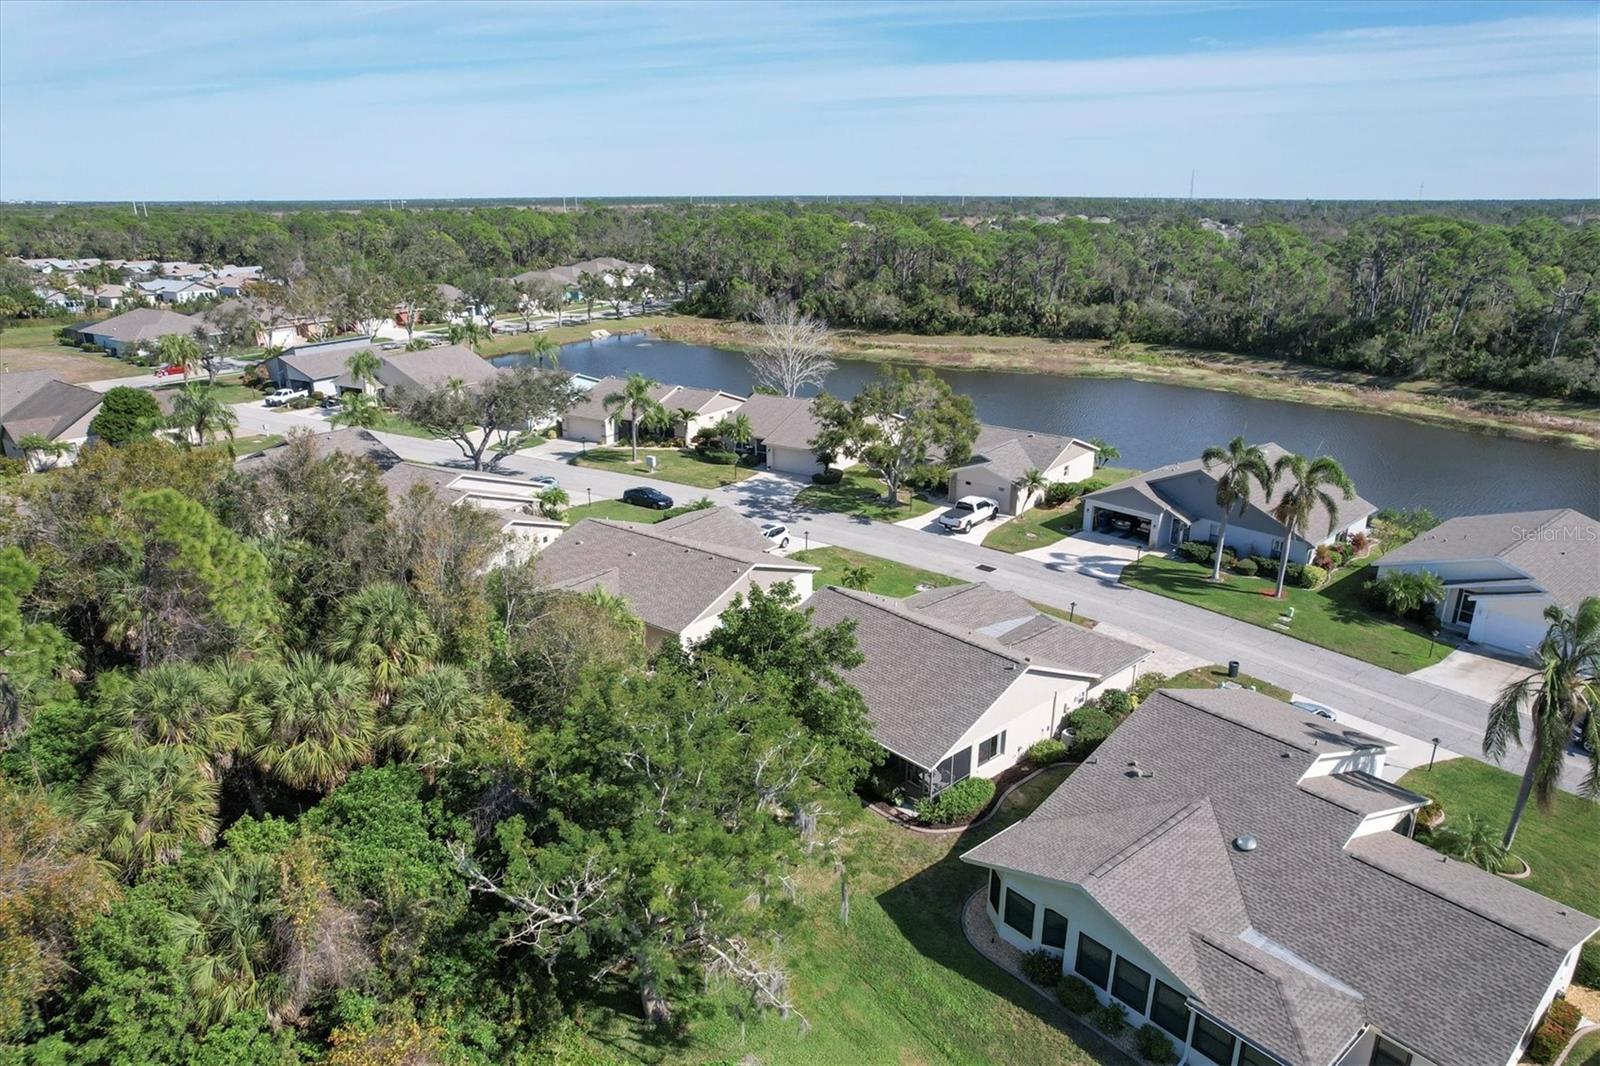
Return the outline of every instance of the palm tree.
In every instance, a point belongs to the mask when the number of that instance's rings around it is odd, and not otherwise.
[[[632,460],[638,462],[638,437],[642,416],[652,409],[662,406],[651,395],[652,390],[658,387],[660,383],[637,372],[630,372],[621,390],[609,394],[602,398],[603,405],[609,416],[614,418],[625,409],[629,413]]]
[[[166,365],[180,368],[186,382],[191,371],[197,367],[201,358],[201,349],[199,343],[189,334],[175,333],[160,337],[156,346],[156,353]]]
[[[846,568],[841,577],[841,583],[844,587],[858,591],[866,591],[874,577],[873,571],[867,566],[852,566]]]
[[[1043,493],[1048,485],[1048,478],[1042,471],[1036,468],[1028,468],[1016,482],[1016,487],[1023,489],[1023,498],[1018,508],[1019,513],[1026,510],[1035,496]]]
[[[674,421],[683,425],[684,429],[683,437],[685,445],[691,444],[691,439],[690,429],[695,419],[699,416],[699,412],[693,408],[684,407],[676,409],[673,415]]]
[[[1337,489],[1346,501],[1355,498],[1354,484],[1337,461],[1327,455],[1311,459],[1292,453],[1280,456],[1273,467],[1273,483],[1287,482],[1287,487],[1273,510],[1273,517],[1284,526],[1285,534],[1276,583],[1275,597],[1283,598],[1290,551],[1296,532],[1307,524],[1319,503],[1327,512],[1330,529],[1337,525],[1338,503],[1329,489]]]
[[[168,426],[182,431],[182,439],[186,445],[191,443],[189,434],[193,433],[193,443],[205,445],[216,432],[224,432],[231,443],[239,419],[230,407],[219,400],[213,391],[192,384],[184,387],[174,399],[172,413],[168,419]]]
[[[1544,615],[1550,626],[1537,651],[1538,669],[1523,679],[1507,686],[1490,708],[1483,744],[1484,754],[1500,762],[1510,741],[1523,746],[1521,716],[1525,707],[1533,725],[1527,763],[1503,842],[1507,851],[1512,846],[1531,794],[1542,810],[1548,811],[1559,787],[1565,752],[1575,725],[1580,723],[1588,749],[1589,768],[1580,789],[1588,798],[1600,797],[1600,597],[1587,597],[1572,614],[1556,604],[1547,608]]]
[[[363,348],[351,355],[346,361],[345,367],[350,378],[362,386],[362,392],[366,394],[368,385],[376,383],[378,371],[382,368],[382,361],[371,348]]]
[[[386,702],[400,682],[425,670],[439,652],[440,641],[424,609],[407,588],[392,582],[376,582],[343,599],[336,610],[324,648],[334,658],[354,665],[370,676],[380,702]]]
[[[1447,829],[1438,834],[1438,842],[1445,853],[1490,872],[1499,872],[1509,853],[1509,846],[1496,839],[1494,831],[1488,822],[1472,814],[1467,814],[1459,826]]]
[[[241,751],[252,743],[251,731],[271,691],[275,665],[256,659],[230,656],[209,664],[206,669],[209,676],[208,691],[216,713],[236,718],[242,724]],[[244,760],[232,766],[247,793],[253,810],[258,817],[264,815],[265,809],[257,768]],[[218,764],[228,770],[228,765]]]
[[[352,665],[327,661],[313,654],[292,652],[275,678],[271,694],[253,718],[252,731],[255,741],[252,756],[261,770],[294,789],[328,791],[342,782],[353,767],[370,759],[375,726],[365,675]]]
[[[465,321],[453,324],[449,327],[448,338],[452,344],[465,344],[476,352],[480,343],[486,338],[487,330],[474,319],[469,318]]]
[[[382,425],[384,421],[384,414],[380,405],[370,394],[363,392],[349,393],[344,399],[340,411],[329,421],[335,426],[371,429]]]
[[[1213,562],[1212,581],[1219,581],[1228,526],[1235,510],[1242,513],[1249,503],[1251,482],[1255,483],[1266,497],[1270,497],[1275,478],[1261,447],[1248,444],[1242,436],[1236,436],[1225,446],[1209,446],[1202,452],[1202,465],[1209,472],[1218,465],[1215,500],[1221,514]]]
[[[537,511],[543,517],[554,520],[559,519],[570,502],[570,498],[566,491],[558,487],[552,487],[541,492],[537,498]]]
[[[397,694],[380,732],[380,744],[398,758],[419,765],[430,783],[439,770],[459,760],[466,748],[483,730],[484,700],[465,671],[453,666],[441,666],[425,672],[406,682]]]
[[[103,756],[88,779],[79,803],[80,822],[108,859],[121,866],[129,877],[149,865],[175,863],[187,845],[211,844],[216,830],[218,786],[191,754],[172,746],[145,746]]]
[[[172,930],[184,947],[190,989],[201,1020],[214,1024],[244,1010],[261,1009],[272,1015],[283,999],[282,977],[273,964],[275,946],[267,923],[275,908],[276,876],[270,861],[257,856],[240,857],[224,849],[209,866],[194,895],[190,912],[171,915]]]
[[[747,414],[739,413],[722,419],[717,428],[718,434],[733,456],[733,469],[732,476],[735,483],[738,479],[739,448],[749,447],[754,439],[753,426]]]
[[[231,705],[226,691],[218,684],[216,676],[205,668],[186,663],[168,663],[140,672],[112,698],[100,730],[101,741],[109,751],[124,753],[150,745],[175,747],[194,760],[213,779],[232,764],[233,756],[244,744],[246,720],[239,706]]]
[[[542,365],[547,358],[552,369],[559,369],[561,346],[546,334],[536,334],[531,338],[529,357]]]
[[[1101,438],[1095,437],[1089,439],[1088,443],[1096,450],[1094,466],[1098,468],[1113,460],[1120,458],[1120,449]]]

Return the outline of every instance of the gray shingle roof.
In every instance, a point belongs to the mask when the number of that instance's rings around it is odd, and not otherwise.
[[[807,449],[821,427],[811,412],[811,401],[803,398],[755,394],[744,402],[739,411],[750,419],[754,437],[771,446]]]
[[[444,385],[454,378],[469,386],[481,384],[493,378],[499,372],[495,366],[464,345],[447,345],[413,351],[398,351],[384,354],[377,378],[388,388],[400,391],[427,391]]]
[[[1247,690],[1164,691],[1151,697],[1033,814],[965,854],[968,860],[1078,883],[1118,917],[1189,986],[1198,1006],[1293,1065],[1325,1066],[1364,1022],[1431,1060],[1463,1066],[1500,1066],[1510,1058],[1567,952],[1595,931],[1599,921],[1387,831],[1350,838],[1362,817],[1300,783],[1319,756],[1333,756],[1379,743]],[[1061,855],[1096,826],[1098,851],[1148,852],[1180,825],[1186,838],[1149,875],[1107,890],[1104,870],[1064,864]],[[1210,863],[1229,866],[1247,924],[1242,930],[1234,899]],[[1214,814],[1215,831],[1198,818],[1161,814],[1205,803]],[[1245,833],[1258,839],[1255,851],[1239,852],[1229,842]],[[1177,943],[1174,922],[1191,933],[1187,947]],[[1204,866],[1190,849],[1203,845],[1212,855]]]
[[[288,349],[276,357],[278,361],[305,377],[314,381],[342,378],[346,373],[349,360],[361,351],[376,351],[371,340],[366,338],[344,340],[320,342]]]
[[[725,507],[715,506],[690,511],[655,524],[654,529],[681,539],[714,547],[734,548],[746,553],[766,553],[772,546],[757,525]]]
[[[54,379],[35,384],[19,401],[11,402],[9,397],[0,400],[6,407],[0,417],[5,432],[15,443],[30,435],[38,434],[52,440],[99,406],[104,394]],[[0,380],[0,392],[6,391],[13,383],[9,381],[10,375],[4,375]]]
[[[171,334],[190,334],[196,326],[206,325],[200,319],[157,308],[140,308],[96,322],[86,323],[74,328],[81,334],[107,337],[119,343],[129,343],[152,340]]]
[[[1560,605],[1573,610],[1583,598],[1600,594],[1600,521],[1572,508],[1464,516],[1448,520],[1383,556],[1383,564],[1420,564],[1498,558],[1526,574]]]
[[[982,466],[1013,482],[1030,469],[1046,470],[1083,454],[1091,454],[1094,450],[1090,445],[1075,438],[1007,427],[984,424],[972,448],[972,458],[963,467]]]
[[[538,573],[552,586],[563,587],[576,579],[616,569],[619,593],[643,621],[659,629],[678,633],[694,622],[754,569],[809,574],[818,568],[753,551],[692,539],[653,526],[586,518],[542,550],[536,565]]]

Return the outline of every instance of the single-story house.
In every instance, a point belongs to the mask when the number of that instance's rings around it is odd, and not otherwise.
[[[1379,578],[1401,571],[1427,571],[1437,575],[1445,586],[1445,597],[1436,607],[1443,626],[1466,637],[1471,642],[1525,656],[1531,654],[1549,630],[1542,613],[1553,604],[1573,611],[1587,597],[1600,595],[1600,520],[1567,507],[1562,509],[1463,516],[1449,520],[1386,554],[1375,563]]]
[[[1219,535],[1221,512],[1215,500],[1217,474],[1207,470],[1200,459],[1161,467],[1083,497],[1083,528],[1089,531],[1122,534],[1158,550],[1192,540],[1215,544]],[[1269,496],[1252,481],[1250,501],[1241,514],[1236,508],[1228,523],[1226,546],[1239,556],[1256,555],[1277,559],[1284,550],[1284,528],[1271,514],[1287,488],[1279,484]],[[1377,507],[1359,496],[1345,501],[1333,492],[1338,505],[1336,517],[1318,503],[1306,527],[1297,532],[1288,553],[1291,563],[1308,562],[1318,546],[1364,531]],[[1288,452],[1270,441],[1260,446],[1270,466]]]
[[[140,351],[152,352],[161,337],[174,334],[192,335],[196,327],[209,328],[201,319],[158,308],[138,308],[100,321],[82,323],[72,329],[81,342],[95,344],[115,355],[122,356]]]
[[[306,343],[286,350],[264,362],[265,371],[277,387],[304,389],[312,393],[331,396],[344,392],[371,390],[350,376],[347,367],[349,360],[360,351],[376,351],[370,338],[358,337]]]
[[[218,290],[193,279],[173,277],[166,277],[137,282],[135,288],[146,297],[163,302],[178,303],[185,303],[198,299],[218,296]]]
[[[767,588],[789,581],[802,598],[810,595],[816,567],[767,553],[768,543],[755,524],[720,507],[693,511],[653,525],[594,519],[580,521],[542,550],[535,566],[551,588],[585,591],[600,588],[624,599],[644,624],[647,645],[655,648],[670,635],[690,644],[702,639],[717,626],[723,609],[752,586]]]
[[[797,397],[777,396],[757,393],[741,404],[736,413],[747,415],[752,425],[752,443],[747,450],[754,453],[757,465],[772,471],[807,477],[820,473],[823,469],[810,443],[821,428],[811,410],[811,400]],[[853,461],[838,456],[832,466],[841,468],[853,465]]]
[[[619,276],[626,280],[642,274],[653,275],[656,269],[650,264],[631,262],[614,257],[598,257],[571,264],[540,270],[530,270],[514,276],[510,279],[514,284],[547,283],[560,286],[567,290],[569,299],[579,296],[579,278],[586,273],[601,277],[608,284],[614,284]]]
[[[468,387],[480,385],[491,379],[499,372],[494,365],[465,345],[447,345],[411,351],[390,351],[383,354],[377,377],[382,389],[389,397],[404,391],[425,392],[458,380]]]
[[[329,319],[299,315],[261,298],[249,296],[239,296],[226,299],[196,316],[213,324],[227,322],[238,316],[254,324],[253,343],[258,347],[286,349],[301,345],[324,332],[332,325]]]
[[[847,680],[863,694],[875,739],[889,752],[889,767],[910,792],[934,794],[970,776],[993,777],[1017,763],[1031,743],[1056,736],[1072,712],[1108,688],[1130,686],[1148,650],[1039,613],[1021,597],[981,583],[925,591],[903,601],[839,588],[822,589],[806,604],[814,624],[827,625],[851,619],[864,662],[846,673]]]
[[[87,306],[86,299],[82,292],[75,288],[59,288],[49,285],[35,286],[32,291],[44,304],[59,311],[80,312]]]
[[[74,462],[77,450],[89,439],[89,426],[100,409],[104,394],[61,381],[46,371],[0,373],[0,449],[9,458],[23,458],[21,443],[25,438],[37,435],[56,443],[68,446],[68,450],[58,455],[35,454],[30,460],[33,469],[45,469]]]
[[[126,300],[134,297],[130,296],[130,286],[115,284],[104,284],[93,289],[90,295],[97,306],[107,308],[116,308]]]
[[[1095,468],[1096,451],[1091,444],[1076,438],[984,424],[974,444],[969,461],[951,471],[948,492],[952,500],[975,495],[997,500],[1001,512],[1015,515],[1026,511],[1040,497],[1023,489],[1019,482],[1028,470],[1037,469],[1051,482],[1081,482],[1091,477]]]
[[[180,280],[198,278],[210,273],[210,267],[206,264],[183,261],[166,261],[153,264],[150,269],[155,272],[158,268],[160,277]]]
[[[659,383],[650,390],[650,397],[672,415],[674,435],[690,441],[701,430],[715,425],[725,417],[738,411],[747,401],[742,397],[722,391]],[[614,415],[606,409],[605,398],[622,390],[626,384],[625,378],[610,376],[598,380],[562,418],[562,436],[567,439],[610,445],[631,438],[631,422],[626,407]],[[678,417],[679,410],[692,410],[696,414],[686,422]]]
[[[495,564],[524,559],[551,543],[567,529],[565,521],[543,517],[535,512],[540,488],[524,480],[477,472],[469,472],[400,461],[386,469],[380,479],[392,501],[401,499],[419,485],[425,486],[450,505],[471,505],[493,513],[507,542]]]
[[[1024,951],[1045,948],[1136,1025],[1150,1024],[1167,1034],[1181,1062],[1206,1066],[1507,1066],[1516,1062],[1537,1021],[1572,977],[1582,943],[1600,928],[1599,920],[1410,840],[1415,813],[1429,800],[1382,780],[1387,743],[1246,690],[1164,690],[1151,696],[1030,815],[961,856],[989,873],[980,905],[996,936]]]

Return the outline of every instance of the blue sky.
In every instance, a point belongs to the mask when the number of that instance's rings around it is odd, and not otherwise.
[[[1186,195],[1192,169],[1199,196],[1307,198],[1434,198],[1600,196],[1600,4],[1592,3],[1021,3],[692,4],[322,3],[0,2],[0,196],[9,199],[258,199],[524,196],[834,194]]]

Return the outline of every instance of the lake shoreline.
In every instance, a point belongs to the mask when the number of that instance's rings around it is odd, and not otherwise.
[[[838,331],[836,353],[839,358],[946,369],[1049,374],[1053,376],[1138,380],[1390,416],[1421,424],[1588,450],[1600,450],[1600,410],[1543,398],[1425,381],[1395,382],[1369,376],[1249,356],[1134,345],[1117,353],[1099,341],[1053,341],[1028,337],[934,336]],[[718,320],[676,316],[656,319],[645,330],[614,322],[617,333],[647,331],[666,340],[742,351],[750,343],[740,325]]]

